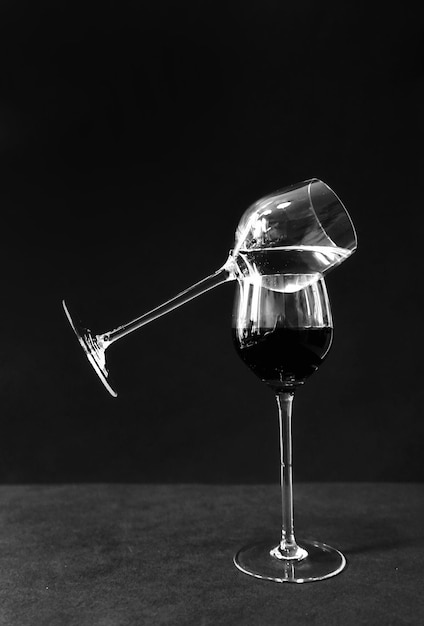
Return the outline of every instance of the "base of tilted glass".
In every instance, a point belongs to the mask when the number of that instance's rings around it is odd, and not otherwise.
[[[271,541],[252,544],[241,549],[234,557],[234,563],[238,569],[247,574],[257,578],[281,583],[285,582],[300,583],[319,581],[332,577],[340,573],[346,567],[346,560],[341,552],[325,544],[314,541],[301,541],[297,544],[307,552],[307,556],[300,559],[290,559],[273,556],[272,553],[278,553],[278,547]]]
[[[64,300],[62,302],[65,313],[70,324],[75,333],[82,348],[90,363],[103,384],[113,397],[117,397],[117,394],[108,381],[109,374],[105,364],[105,348],[100,345],[97,339],[97,337],[92,335],[90,330],[76,323],[77,315],[71,314],[69,309]]]

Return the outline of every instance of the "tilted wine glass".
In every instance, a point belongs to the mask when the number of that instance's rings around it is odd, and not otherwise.
[[[68,319],[89,361],[102,382],[112,396],[118,395],[110,384],[105,354],[108,347],[114,342],[207,291],[223,283],[254,274],[272,273],[314,275],[318,272],[324,274],[346,259],[356,248],[356,234],[348,213],[336,194],[322,181],[315,178],[291,186],[273,193],[252,204],[241,217],[236,232],[234,246],[223,266],[209,276],[196,283],[173,298],[135,319],[112,330],[98,334],[91,331],[78,322],[78,318],[63,300],[63,306]],[[268,254],[269,249],[273,251],[273,255]]]
[[[294,532],[292,466],[292,441],[291,428],[292,404],[295,392],[320,365],[330,349],[333,333],[331,310],[324,280],[320,275],[262,275],[256,274],[239,282],[235,298],[233,317],[233,337],[237,352],[246,365],[264,382],[270,387],[277,399],[279,419],[281,478],[282,526],[281,541],[264,541],[242,548],[234,557],[235,565],[243,572],[258,578],[279,582],[306,582],[320,580],[333,576],[342,571],[346,563],[345,557],[336,549],[316,541],[296,540]]]

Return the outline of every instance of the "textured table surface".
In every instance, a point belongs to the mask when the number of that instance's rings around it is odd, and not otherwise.
[[[249,486],[101,484],[0,486],[0,624],[10,626],[76,625],[80,626],[139,625],[295,625],[312,624],[335,625],[358,624],[383,625],[424,624],[424,484],[295,484],[295,515],[297,536],[321,540],[343,550],[348,560],[348,567],[342,574],[329,580],[301,585],[260,581],[239,572],[232,563],[233,553],[244,544],[265,537],[278,537],[280,520],[279,489],[277,485]]]

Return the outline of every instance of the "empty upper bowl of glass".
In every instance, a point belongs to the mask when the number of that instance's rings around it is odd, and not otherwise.
[[[262,198],[248,208],[242,217],[237,228],[235,246],[233,254],[238,260],[238,266],[244,274],[310,276],[325,274],[343,261],[356,249],[357,243],[356,234],[351,220],[343,204],[333,191],[324,183],[316,178],[292,186]],[[303,281],[294,281],[293,290],[301,287]],[[285,290],[291,290],[291,285],[285,281]]]
[[[104,385],[113,396],[117,395],[110,383],[108,371],[106,367],[105,351],[112,343],[190,300],[220,284],[233,280],[252,280],[256,275],[291,276],[291,280],[281,281],[281,289],[292,292],[305,287],[304,276],[309,283],[327,273],[346,259],[356,250],[357,242],[354,226],[342,202],[329,186],[315,178],[285,188],[260,199],[249,207],[242,216],[237,227],[234,245],[224,265],[212,274],[164,303],[135,319],[112,330],[97,335],[79,323],[64,300],[63,305],[69,321],[88,359]]]

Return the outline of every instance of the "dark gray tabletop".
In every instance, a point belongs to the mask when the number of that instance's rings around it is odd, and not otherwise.
[[[329,580],[301,585],[260,581],[239,572],[232,563],[233,552],[247,543],[265,537],[279,537],[280,511],[279,489],[278,485],[248,486],[103,484],[7,486],[0,486],[0,625],[79,625],[143,625],[301,625],[306,624],[341,625],[357,624],[383,625],[424,624],[424,484],[323,484],[295,484],[295,515],[297,536],[324,541],[343,551],[348,560],[348,567],[343,573]]]

